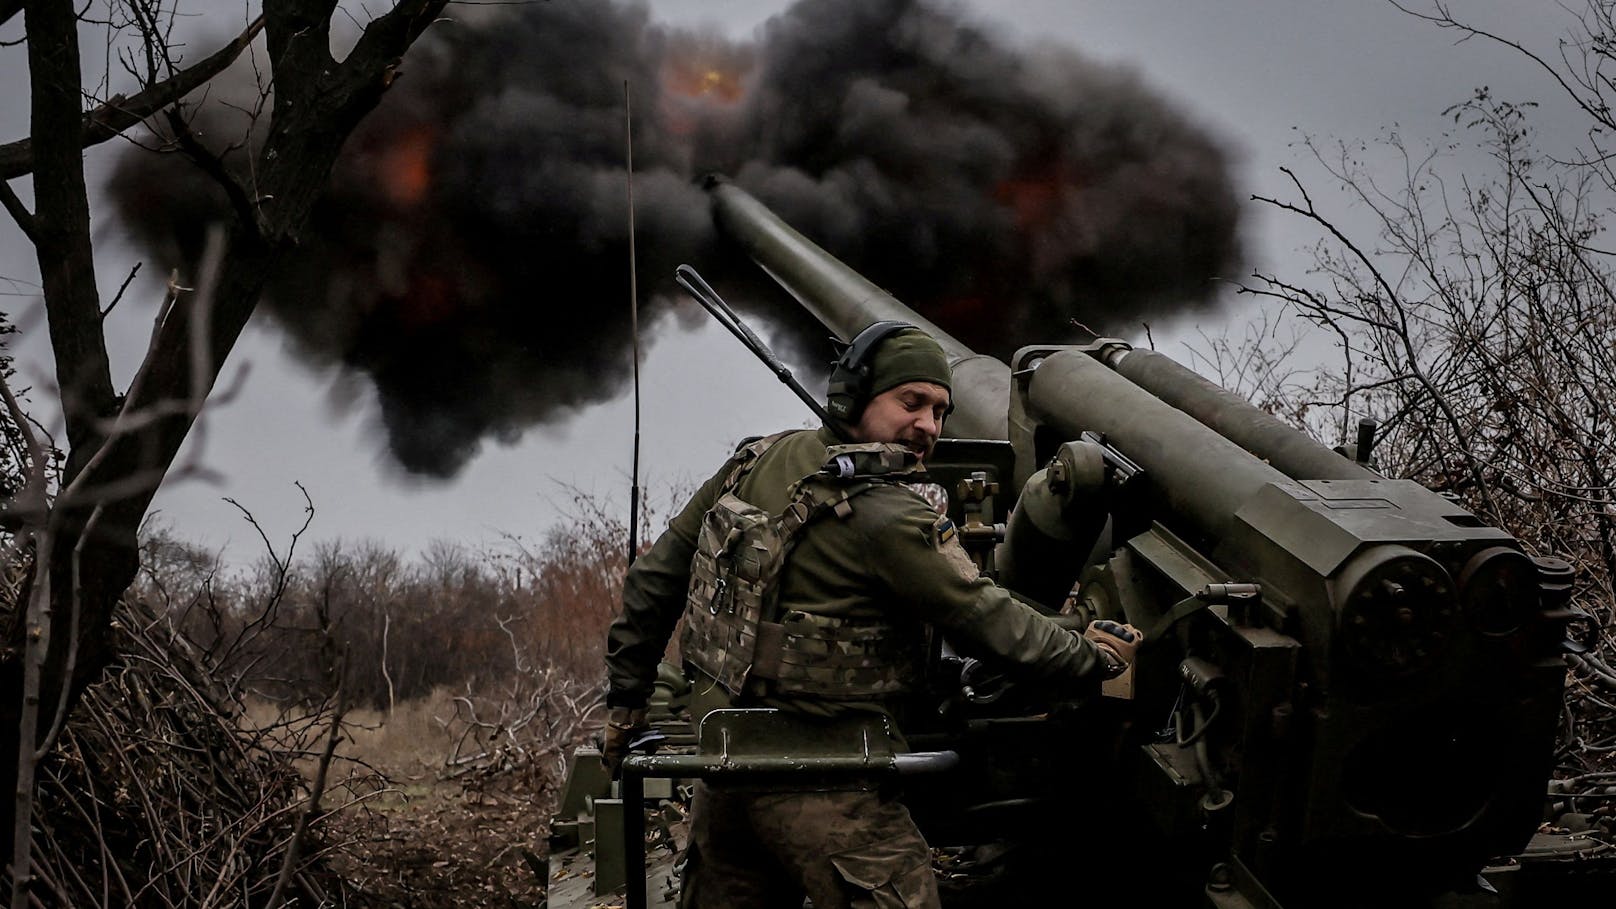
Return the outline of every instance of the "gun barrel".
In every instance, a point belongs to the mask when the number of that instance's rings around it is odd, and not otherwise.
[[[994,358],[976,353],[790,227],[750,194],[716,176],[707,180],[715,221],[722,233],[739,243],[756,262],[823,324],[845,342],[870,323],[881,320],[896,320],[911,323],[931,334],[947,353],[954,374],[953,399],[955,410],[944,429],[950,437],[1008,439],[1009,366]]]
[[[1036,365],[1027,390],[1027,404],[1035,417],[1067,438],[1076,438],[1085,430],[1100,432],[1110,442],[1140,464],[1165,497],[1168,511],[1186,516],[1190,524],[1212,539],[1230,535],[1239,508],[1268,484],[1288,482],[1287,477],[1209,427],[1183,413],[1081,350],[1069,349],[1052,354]]]
[[[1106,357],[1107,364],[1130,381],[1270,464],[1291,478],[1302,480],[1351,480],[1378,479],[1378,475],[1319,443],[1248,402],[1162,354],[1151,350],[1118,350]]]
[[[1041,417],[1045,423],[1070,431],[1073,439],[1083,430],[1099,430],[1131,452],[1126,436],[1154,449],[1175,449],[1188,458],[1174,473],[1196,477],[1204,465],[1197,449],[1216,450],[1232,471],[1263,467],[1263,478],[1226,502],[1201,510],[1209,521],[1221,507],[1230,506],[1219,523],[1251,492],[1268,482],[1287,479],[1371,480],[1376,474],[1325,447],[1167,357],[1148,350],[1124,350],[1106,355],[1103,368],[1084,372],[1114,399],[1129,401],[1115,413],[1133,432],[1089,419],[1096,409],[1076,402],[1093,398],[1082,383],[1047,398]],[[945,428],[951,437],[1008,439],[1010,369],[1004,362],[975,352],[800,234],[747,192],[717,176],[706,183],[719,231],[739,243],[756,263],[838,337],[848,341],[870,322],[889,319],[909,322],[927,331],[942,345],[954,370],[954,412]],[[1194,424],[1171,433],[1184,437],[1173,445],[1156,444],[1150,420],[1139,419],[1136,404],[1152,408],[1164,425]],[[1204,501],[1207,491],[1197,483],[1182,499]],[[1162,466],[1147,467],[1160,480]],[[1105,381],[1103,373],[1126,381]],[[1046,388],[1054,383],[1046,380],[1034,384]]]

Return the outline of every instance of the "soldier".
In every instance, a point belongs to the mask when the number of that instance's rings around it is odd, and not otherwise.
[[[826,407],[839,426],[777,434],[745,445],[705,484],[626,575],[623,609],[608,636],[609,715],[602,756],[614,774],[643,719],[657,667],[687,602],[692,603],[682,648],[698,702],[775,707],[811,723],[852,713],[882,713],[894,719],[923,670],[925,626],[940,628],[958,647],[998,658],[1031,677],[1066,683],[1112,676],[1127,668],[1141,635],[1108,622],[1076,636],[978,574],[948,521],[914,489],[951,405],[951,374],[945,353],[929,335],[904,323],[879,322],[863,330],[836,364]],[[937,907],[939,898],[927,846],[904,805],[876,791],[768,791],[698,784],[692,811],[692,851],[681,906],[692,907],[800,906],[805,892],[817,909],[869,906]],[[737,639],[753,645],[741,654]]]

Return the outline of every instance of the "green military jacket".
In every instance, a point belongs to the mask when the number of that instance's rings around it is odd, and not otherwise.
[[[1095,648],[976,572],[952,541],[940,539],[938,515],[917,493],[898,485],[882,484],[851,500],[852,514],[846,517],[826,515],[804,528],[779,577],[779,608],[820,615],[885,618],[894,623],[912,622],[918,636],[927,623],[943,630],[954,647],[967,655],[988,656],[1022,668],[1027,676],[1059,682],[1098,677],[1106,665]],[[650,549],[627,571],[623,609],[608,634],[607,661],[610,706],[643,706],[652,690],[656,672],[686,603],[691,567],[704,514],[716,503],[729,470],[728,463],[699,489]],[[738,497],[772,514],[779,514],[788,503],[788,487],[822,467],[835,436],[825,429],[788,434],[766,451],[737,487]],[[761,704],[818,716],[840,715],[852,711],[890,712],[890,704],[823,700],[801,697],[765,699]]]

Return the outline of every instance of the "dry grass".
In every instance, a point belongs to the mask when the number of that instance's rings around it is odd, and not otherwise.
[[[337,752],[339,760],[385,769],[389,778],[399,777],[414,780],[441,773],[451,744],[446,726],[454,714],[453,693],[441,687],[425,697],[399,703],[392,712],[368,708],[350,710],[343,716],[344,730]],[[267,729],[277,724],[304,719],[308,716],[299,708],[288,709],[282,704],[260,697],[246,698],[242,723],[253,728]],[[310,755],[300,769],[311,770],[314,761]]]
[[[344,755],[356,760],[408,774],[417,769],[417,776],[437,773],[444,767],[450,741],[447,726],[455,714],[451,691],[437,687],[429,695],[397,704],[391,712],[369,709],[349,712],[347,740],[342,750]]]

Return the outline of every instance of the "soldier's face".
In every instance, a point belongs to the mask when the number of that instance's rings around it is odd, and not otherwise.
[[[928,382],[909,382],[890,389],[874,397],[864,409],[854,431],[860,442],[902,443],[924,460],[931,452],[940,434],[944,416],[950,404],[950,396],[947,388]]]

